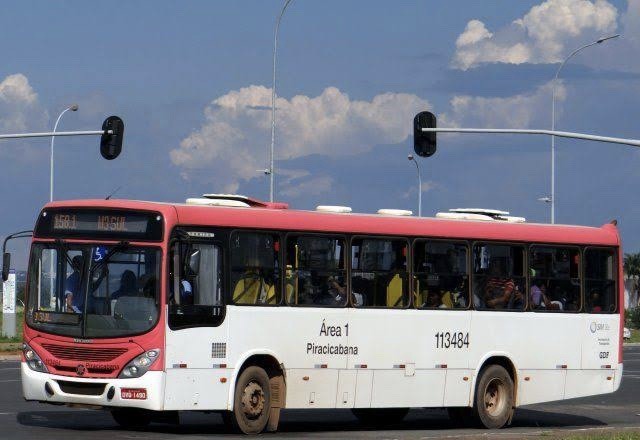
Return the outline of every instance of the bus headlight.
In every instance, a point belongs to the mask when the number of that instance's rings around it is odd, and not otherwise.
[[[48,370],[43,362],[36,352],[27,344],[24,342],[22,347],[24,356],[25,356],[26,362],[30,369],[38,372],[42,372],[46,373]]]
[[[145,374],[148,370],[158,358],[160,354],[160,349],[152,349],[138,356],[126,365],[120,374],[118,378],[138,378]]]

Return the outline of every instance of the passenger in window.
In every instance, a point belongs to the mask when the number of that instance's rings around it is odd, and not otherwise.
[[[484,301],[487,308],[500,309],[508,307],[510,301],[515,289],[515,285],[512,279],[507,277],[502,277],[500,267],[497,261],[492,260],[490,265],[488,278],[484,288]]]
[[[601,296],[598,290],[597,289],[593,289],[590,293],[589,298],[590,308],[590,312],[597,313],[601,312],[603,311],[601,303]]]
[[[544,282],[539,279],[535,279],[532,284],[530,291],[530,297],[532,308],[539,309],[544,309],[549,301],[546,295],[546,287]]]
[[[117,299],[123,296],[135,296],[137,292],[136,286],[137,282],[136,276],[134,272],[130,270],[125,270],[121,276],[120,287],[111,295],[111,299]]]
[[[71,266],[73,270],[72,274],[67,277],[65,285],[65,301],[66,311],[72,313],[83,313],[84,305],[84,296],[80,292],[81,273],[84,261],[83,256],[77,255],[73,257]]]
[[[330,300],[328,305],[340,305],[344,304],[344,300],[347,296],[346,291],[347,291],[346,287],[341,284],[335,277],[328,277],[329,294]],[[353,305],[359,307],[364,305],[363,295],[352,290],[352,297],[351,297]]]
[[[426,301],[423,307],[428,308],[441,308],[442,306],[441,297],[440,292],[434,289],[430,289],[432,290],[427,291],[427,294]]]
[[[246,260],[245,268],[245,272],[241,274],[240,278],[236,283],[233,294],[233,299],[236,304],[265,304],[274,292],[273,285],[269,284],[264,278],[261,273],[258,260],[254,258]]]

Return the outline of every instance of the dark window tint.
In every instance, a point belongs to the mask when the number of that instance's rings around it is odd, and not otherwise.
[[[213,244],[180,242],[173,247],[170,255],[171,267],[168,304],[169,302],[169,324],[172,329],[199,326],[216,326],[220,324],[223,317],[222,311],[223,301],[222,291],[223,279],[223,261],[221,248]]]
[[[519,245],[476,244],[473,249],[473,265],[474,269],[473,286],[473,295],[475,307],[479,309],[512,310],[524,310],[525,304],[524,249]]]
[[[580,282],[580,254],[578,249],[562,247],[531,246],[529,256],[530,285],[529,296],[529,307],[534,310],[557,311],[578,311],[581,305]]]
[[[296,236],[287,238],[286,261],[286,271],[285,290],[288,303],[303,306],[344,306],[347,302],[345,272],[345,239],[319,236]]]
[[[272,305],[280,303],[279,261],[278,256],[280,245],[278,236],[266,233],[246,232],[234,232],[231,236],[230,256],[231,260],[231,282],[232,302],[236,304]]]
[[[616,310],[616,275],[615,254],[613,249],[587,249],[584,254],[585,264],[585,305],[587,313],[614,313]]]
[[[467,262],[468,248],[463,244],[434,241],[432,242],[417,242],[414,246],[414,300],[417,307],[424,308],[466,308],[469,303],[468,272]]]
[[[351,250],[352,261],[351,284],[354,305],[368,307],[382,307],[401,308],[409,305],[408,281],[406,260],[407,250],[407,242],[403,240],[375,239],[353,239]]]

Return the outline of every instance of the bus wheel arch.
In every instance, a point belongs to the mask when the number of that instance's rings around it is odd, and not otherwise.
[[[284,365],[278,362],[274,355],[261,353],[262,354],[252,354],[244,360],[238,370],[231,388],[231,393],[230,400],[232,409],[236,407],[236,399],[242,399],[242,396],[236,396],[238,381],[245,380],[243,373],[248,370],[250,374],[261,371],[265,372],[268,379],[269,387],[269,400],[268,409],[269,413],[265,428],[268,431],[276,431],[279,422],[280,410],[285,406],[286,392],[285,370]],[[225,422],[227,422],[233,417],[231,413],[226,413]],[[236,428],[238,423],[232,423]]]
[[[517,400],[517,368],[511,359],[504,355],[492,355],[482,362],[477,374],[473,389],[474,390],[472,398],[474,413],[478,421],[488,428],[498,428],[503,426],[507,426],[511,423]],[[485,408],[481,408],[480,402],[485,402],[489,395],[495,395],[492,391],[496,391],[498,395],[497,405],[504,405],[501,414],[487,414],[492,411]],[[498,422],[493,416],[503,419]]]

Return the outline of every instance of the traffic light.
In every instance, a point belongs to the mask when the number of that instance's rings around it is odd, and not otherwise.
[[[102,128],[104,132],[101,137],[100,148],[101,155],[108,160],[112,160],[118,157],[121,152],[124,132],[124,123],[122,119],[117,116],[109,116],[103,123]],[[112,131],[109,135],[108,131]]]
[[[424,111],[419,113],[415,116],[413,124],[414,144],[414,150],[417,155],[423,157],[431,157],[436,151],[436,132],[423,132],[421,128],[436,128],[436,118],[434,114],[428,111]]]

